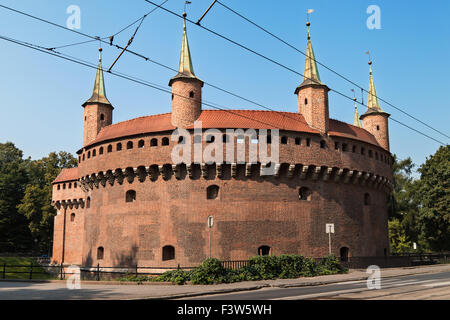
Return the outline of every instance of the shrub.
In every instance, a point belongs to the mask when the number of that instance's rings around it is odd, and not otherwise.
[[[333,255],[329,255],[319,260],[318,269],[319,273],[324,275],[329,274],[343,273],[348,271],[349,270],[340,265],[339,261],[337,257]]]
[[[153,281],[166,282],[171,282],[175,283],[179,285],[185,284],[186,282],[190,280],[190,272],[187,272],[183,270],[172,270],[166,272],[159,276],[153,279]]]
[[[213,258],[209,258],[204,261],[201,265],[193,270],[190,276],[190,280],[191,280],[193,284],[211,284],[228,282],[227,269],[224,268],[221,262],[217,259]]]

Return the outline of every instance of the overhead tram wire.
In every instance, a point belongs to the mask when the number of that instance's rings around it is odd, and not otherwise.
[[[66,27],[44,19],[26,13],[0,4],[0,7],[26,16],[37,20],[57,27],[63,29],[76,33],[100,42],[105,43],[109,45],[110,43],[98,38],[81,32],[76,30],[70,29]],[[128,49],[127,48],[127,52],[131,53],[147,61],[155,64],[170,70],[177,72],[177,70],[151,59],[141,54]],[[216,86],[209,84],[205,82],[205,84],[229,94],[260,106],[266,109],[272,111],[276,111],[257,103],[255,103],[248,99],[242,97],[238,95]],[[225,39],[242,47],[247,50],[253,52],[252,50],[225,37],[211,30],[200,25],[199,27],[203,28]],[[258,53],[254,53],[285,68],[301,76],[305,76],[302,74]],[[178,17],[182,18],[183,17],[174,12],[152,2],[148,0],[144,0]],[[335,92],[344,97],[350,100],[354,101],[352,98],[340,92],[333,89],[329,90]],[[425,133],[420,132],[421,135],[423,135],[443,145],[447,145],[439,141],[424,134]],[[307,124],[306,121],[300,121],[299,119],[291,118],[291,119],[303,124]],[[112,45],[118,49],[124,50],[122,49],[124,48],[118,45]],[[363,106],[367,107],[366,105],[358,101],[357,103]],[[194,23],[192,20],[186,19],[189,23]],[[410,128],[408,125],[404,125],[405,127]],[[394,120],[396,122],[401,123],[400,121]],[[416,129],[412,131],[419,132]],[[41,47],[45,50],[49,49]],[[315,81],[314,78],[310,80]]]
[[[291,68],[254,50],[217,32],[199,24],[189,19],[185,19],[190,23],[195,25],[229,42],[264,59],[281,67],[298,75],[305,76]],[[429,128],[442,135],[450,139],[450,137],[444,133],[434,128],[417,118],[399,108],[383,99],[378,97],[379,100],[394,108],[399,111]],[[364,88],[343,76],[326,66],[316,60],[315,61],[319,64],[344,79],[366,92],[368,92]],[[302,51],[289,44],[280,38],[269,32],[265,29],[259,26],[257,26],[261,29],[280,40],[291,47],[295,50],[305,55]],[[175,12],[164,7],[160,7],[165,11],[180,18],[184,18]],[[330,91],[334,92],[348,99],[352,99],[352,98],[336,90],[330,88]],[[150,0],[143,0],[152,5],[156,6],[157,4]],[[358,103],[364,106],[364,104],[358,101]],[[218,3],[223,5],[221,2],[217,1]],[[248,21],[250,19],[244,18]],[[252,24],[256,25],[255,23],[251,22]]]
[[[134,25],[141,21],[141,22],[138,28],[139,28],[142,23],[143,20],[149,15],[158,9],[160,7],[156,7],[151,10],[147,13],[128,25],[112,35],[99,38],[100,40],[112,39],[121,33],[130,28]],[[83,44],[90,43],[96,41],[98,41],[98,39],[94,39],[92,40],[85,41],[81,42],[78,42],[60,46],[48,48],[48,50],[55,50],[63,48],[75,46]],[[168,2],[170,0],[165,0],[165,1],[161,3],[161,6]]]
[[[99,41],[106,44],[111,45],[111,44],[98,37],[95,37],[66,27],[55,23],[32,15],[0,4],[0,8],[1,7],[37,20],[67,30],[84,36],[93,39],[93,41]],[[251,100],[243,97],[230,91],[223,89],[210,83],[204,82],[207,85],[228,94],[259,106],[267,110],[272,111],[276,111],[261,104],[254,102]],[[167,69],[175,72],[179,71],[161,63],[151,59],[141,54],[128,49],[125,50],[128,52],[134,54],[134,55],[147,61]],[[289,117],[285,115],[283,116],[300,123],[308,125],[306,121],[302,121],[297,118]],[[122,50],[125,48],[115,44],[113,46],[118,49]],[[159,8],[166,9],[161,5],[152,4]],[[315,81],[314,78],[310,80]],[[316,130],[317,128],[312,127]],[[44,48],[48,50],[50,49]]]
[[[0,39],[25,47],[42,52],[74,63],[88,67],[94,69],[98,69],[98,66],[92,63],[84,61],[80,59],[66,55],[58,52],[52,51],[47,50],[45,47],[18,40],[0,35]],[[138,78],[121,73],[112,71],[109,73],[115,76],[121,78],[158,90],[170,94],[174,94],[181,97],[185,99],[189,99],[191,98],[178,94],[174,93],[170,90],[164,88],[160,85],[154,84],[144,80],[138,79]],[[218,107],[218,104],[210,102],[205,101],[201,101],[202,104],[213,108],[219,110],[231,113],[231,114],[267,125],[270,127],[274,127],[280,129],[285,129],[273,124],[272,124],[240,114],[235,112],[231,109],[224,109],[224,107]],[[445,144],[436,139],[425,134],[400,122],[394,119],[392,119],[396,122],[430,139],[443,145]]]
[[[48,51],[45,47],[27,42],[0,35],[0,39],[25,47],[44,53],[81,65],[93,69],[97,70],[98,66],[94,64],[75,57],[66,55],[55,51]],[[192,100],[190,97],[175,93],[170,90],[163,88],[163,86],[146,81],[123,73],[112,71],[108,73],[117,77],[143,85],[169,94],[173,94],[182,98]],[[277,129],[286,130],[282,127],[266,122],[243,115],[235,112],[231,109],[224,109],[225,107],[219,105],[219,104],[202,100],[201,103],[206,106],[219,110],[233,114],[237,116],[269,126]],[[107,71],[102,68],[101,71]]]
[[[114,61],[107,71],[107,72],[111,72],[112,69],[117,62],[132,43],[142,25],[144,21],[148,16],[150,14],[156,10],[161,6],[165,4],[168,0],[164,0],[158,7],[156,7],[148,13],[143,16],[140,20],[140,22],[130,39],[129,39],[127,44],[123,49],[119,55]],[[114,39],[114,35],[110,37],[110,44],[112,44]]]
[[[450,138],[448,135],[432,127],[426,123],[387,101],[377,95],[371,93],[353,81],[349,79],[340,73],[327,66],[316,59],[312,59],[318,64],[326,69],[336,75],[370,95],[374,96],[383,102],[406,115],[438,133],[448,138]],[[243,19],[257,28],[281,42],[289,47],[307,57],[307,54],[293,45],[261,26],[256,23],[218,0],[216,2],[226,9]]]

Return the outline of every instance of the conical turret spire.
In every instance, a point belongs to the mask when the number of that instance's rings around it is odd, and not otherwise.
[[[312,83],[321,84],[320,80],[320,76],[315,58],[315,56],[311,41],[310,30],[310,22],[307,22],[307,26],[308,30],[307,37],[308,38],[307,43],[304,74],[303,83]]]
[[[369,62],[370,77],[369,84],[368,104],[368,109],[372,109],[372,110],[380,112],[383,111],[380,106],[376,91],[376,90],[373,77],[372,67],[372,63],[370,60]]]
[[[356,99],[355,101],[355,106],[354,121],[353,125],[360,128],[362,127],[361,125],[360,118],[357,106]]]
[[[170,80],[169,85],[171,85],[173,80],[180,78],[189,78],[198,79],[195,74],[194,71],[189,45],[186,28],[186,13],[183,13],[184,20],[183,27],[183,31],[182,42],[179,65],[178,74]]]
[[[195,77],[189,45],[186,30],[186,21],[184,20],[183,28],[183,32],[182,43],[180,60],[179,67],[179,73],[180,73],[187,76],[191,76]]]
[[[94,104],[98,103],[111,105],[106,96],[106,95],[103,72],[102,65],[102,50],[100,47],[99,52],[99,59],[97,71],[94,85],[93,92],[91,98],[84,103],[83,106],[89,104]]]

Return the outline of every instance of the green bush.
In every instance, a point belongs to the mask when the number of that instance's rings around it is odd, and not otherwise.
[[[187,272],[183,270],[173,270],[165,272],[161,275],[154,278],[153,281],[166,282],[170,282],[175,283],[179,285],[185,284],[186,282],[190,280],[190,272]]]
[[[208,258],[198,267],[193,270],[190,275],[190,279],[193,284],[209,284],[224,283],[228,282],[228,275],[227,269],[224,268],[222,264],[218,259],[212,258]]]
[[[320,260],[318,264],[318,269],[319,273],[323,275],[341,273],[347,272],[349,270],[341,266],[337,257],[333,255],[328,255]]]
[[[177,270],[168,271],[159,276],[155,277],[128,275],[120,279],[123,281],[134,281],[138,282],[151,281],[171,282],[181,285],[189,281],[193,284],[212,284],[275,279],[289,279],[301,277],[309,277],[321,275],[327,275],[347,272],[347,270],[340,265],[338,259],[332,255],[324,257],[317,262],[313,259],[304,257],[300,255],[289,255],[285,254],[278,256],[259,256],[251,258],[246,266],[236,270],[226,269],[218,259],[211,258],[207,259],[198,267],[191,271]]]

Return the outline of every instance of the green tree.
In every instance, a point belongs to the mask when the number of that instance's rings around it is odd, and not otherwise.
[[[26,218],[18,213],[16,207],[20,202],[23,197],[25,190],[25,186],[28,182],[27,167],[29,160],[24,160],[22,151],[17,148],[14,144],[10,142],[0,143],[0,251],[6,252],[23,251],[27,251],[31,249],[32,245],[32,240],[31,235],[27,226],[27,222]]]
[[[420,203],[417,219],[420,235],[420,243],[425,243],[432,251],[446,251],[450,250],[450,172],[450,145],[440,147],[438,151],[428,159],[418,170],[421,174],[420,182],[417,187],[417,197]]]
[[[404,234],[405,240],[407,242],[411,241],[418,242],[418,235],[417,218],[419,203],[416,195],[417,191],[418,182],[412,175],[415,165],[409,157],[403,160],[399,160],[395,154],[394,156],[393,171],[393,182],[394,186],[389,203],[389,220],[393,222],[391,227],[395,227],[395,231],[389,233],[393,236],[400,237],[395,240],[390,239],[396,243],[397,243]],[[398,252],[394,244],[394,248],[391,248],[392,252]],[[400,232],[399,228],[403,230]]]
[[[389,234],[390,245],[390,249],[391,253],[406,253],[411,252],[412,247],[412,243],[408,239],[404,228],[399,220],[394,218],[388,222]]]
[[[34,239],[36,239],[41,252],[49,252],[52,246],[53,230],[53,219],[56,214],[56,210],[51,206],[52,192],[52,183],[63,168],[71,168],[77,166],[77,161],[70,153],[64,152],[56,153],[52,152],[48,156],[36,161],[31,161],[27,168],[29,179],[29,184],[25,187],[24,196],[21,202],[17,207],[18,211],[27,218],[29,229]]]

